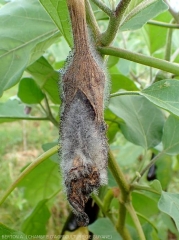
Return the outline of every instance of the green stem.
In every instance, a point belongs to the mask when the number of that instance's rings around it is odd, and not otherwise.
[[[165,152],[161,152],[153,158],[149,163],[140,173],[140,177],[137,177],[136,179],[137,183],[140,179],[149,168],[154,164],[155,164],[155,163],[164,153]]]
[[[92,193],[91,196],[92,198],[98,206],[104,215],[108,217],[115,226],[115,220],[113,216],[109,211],[105,211],[103,203],[101,200],[96,194]]]
[[[132,239],[131,238],[129,233],[125,226],[126,212],[125,203],[129,201],[130,201],[130,187],[125,178],[125,177],[122,172],[113,155],[111,151],[109,151],[109,160],[108,164],[109,168],[113,175],[120,189],[120,201],[119,212],[118,221],[116,225],[116,229],[118,229],[118,230],[123,238],[123,239],[128,240]]]
[[[16,120],[45,120],[45,121],[50,119],[46,118],[40,117],[20,117],[6,116],[8,117],[3,116],[5,117],[0,117],[0,119],[7,119],[11,120],[9,119]]]
[[[6,191],[0,200],[0,205],[4,202],[9,195],[17,186],[28,174],[40,164],[54,154],[58,151],[58,146],[54,146],[54,147],[44,153],[40,156],[25,169],[19,176],[11,185]]]
[[[158,21],[152,20],[151,20],[146,23],[152,25],[153,25],[166,28],[178,29],[179,28],[179,24],[172,24]]]
[[[173,29],[169,28],[171,29],[168,29],[167,34],[166,42],[165,57],[164,59],[167,61],[170,61],[171,53],[172,38]]]
[[[112,14],[111,8],[110,10],[101,0],[92,0],[92,2],[96,4],[99,8],[109,16],[113,15]]]
[[[118,92],[111,94],[110,93],[110,98],[118,96],[127,95],[140,95],[139,91],[120,91],[122,92]]]
[[[48,100],[46,96],[45,94],[45,99],[44,97],[46,109],[45,110],[47,114],[47,116],[49,119],[54,125],[55,126],[58,128],[59,126],[59,124],[53,116],[49,105]]]
[[[103,200],[104,211],[106,212],[109,211],[110,207],[110,204],[114,196],[112,189],[108,189],[108,190]]]
[[[142,218],[147,222],[154,228],[157,233],[158,231],[155,225],[147,218],[143,215],[138,212],[136,212],[137,215]]]
[[[138,190],[142,190],[151,192],[156,194],[160,195],[162,194],[158,192],[152,188],[147,186],[136,184],[138,183],[135,183],[131,185],[131,189],[132,191],[135,190],[133,191]]]
[[[139,239],[142,240],[146,240],[142,227],[135,211],[132,204],[130,203],[132,202],[129,202],[125,204],[126,207],[135,225],[136,229],[138,233]]]
[[[87,21],[89,25],[90,26],[93,33],[94,37],[96,40],[96,42],[98,42],[100,37],[100,33],[101,35],[99,28],[99,27],[95,18],[93,11],[89,2],[89,0],[85,0],[86,13],[87,17]]]
[[[167,61],[152,57],[143,55],[138,53],[136,53],[123,49],[111,47],[98,47],[98,49],[102,54],[115,56],[119,57],[135,62],[148,66],[163,70],[169,72],[179,75],[179,64],[171,63]]]
[[[108,26],[105,32],[101,34],[101,41],[100,41],[102,46],[106,46],[110,44],[114,39],[118,30],[120,23],[122,19],[124,13],[126,9],[131,1],[132,0],[121,0],[117,6],[115,11],[110,15],[110,18]]]

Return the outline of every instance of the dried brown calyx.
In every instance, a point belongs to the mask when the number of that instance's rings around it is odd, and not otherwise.
[[[104,106],[105,80],[105,74],[102,68],[96,53],[93,52],[91,44],[88,38],[88,34],[86,25],[84,0],[67,0],[72,24],[72,26],[74,41],[74,53],[71,61],[62,77],[62,103],[63,105],[61,115],[61,156],[62,160],[61,165],[68,200],[78,218],[79,225],[88,225],[88,217],[84,211],[85,204],[87,201],[91,193],[98,190],[99,186],[107,183],[107,172],[106,174],[108,148],[107,141],[105,136],[106,132],[106,127],[103,116]]]

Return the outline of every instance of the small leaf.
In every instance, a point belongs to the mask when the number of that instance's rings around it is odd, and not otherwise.
[[[122,240],[121,236],[119,234],[116,230],[114,226],[108,218],[98,218],[94,223],[88,226],[88,229],[96,235],[100,235],[101,237],[104,236],[106,240],[107,239]]]
[[[72,47],[73,45],[73,40],[71,30],[70,19],[66,0],[40,0],[41,3],[55,23],[58,27],[60,31],[65,38],[69,45],[70,46]]]
[[[20,240],[27,240],[27,236],[23,233],[19,231],[14,230],[7,227],[1,223],[0,224],[0,239],[9,239],[11,238],[13,240],[13,239]],[[12,235],[13,237],[13,238],[11,237]]]
[[[144,96],[156,105],[178,116],[179,116],[179,93],[178,95],[179,89],[179,80],[167,79],[155,83],[153,84],[149,87],[143,90],[140,94]]]
[[[24,233],[28,235],[46,235],[47,231],[46,229],[46,225],[50,216],[50,212],[46,204],[46,203],[48,200],[49,199],[44,199],[38,203],[32,211],[31,213],[24,221],[21,228]]]
[[[154,180],[150,183],[150,187],[157,191],[158,193],[162,193],[162,188],[161,184],[159,180],[156,179]]]
[[[176,226],[179,232],[179,194],[164,192],[163,190],[162,195],[159,201],[158,206],[161,211],[171,216],[175,222]]]
[[[60,102],[58,86],[59,77],[59,73],[55,71],[52,67],[44,57],[42,57],[40,58],[26,69],[26,71],[30,73],[39,87],[45,91],[48,94],[50,98],[54,103],[59,104]]]
[[[131,1],[131,3],[127,9],[124,15],[120,28],[121,31],[131,30],[135,30],[140,28],[149,20],[153,18],[158,15],[158,14],[167,10],[168,8],[168,6],[161,0],[146,0],[144,1],[139,0],[135,1]]]
[[[162,138],[163,146],[165,153],[172,155],[174,155],[179,154],[179,118],[176,117],[172,115],[170,115],[167,120],[164,126],[163,136]]]
[[[126,122],[121,124],[121,129],[126,139],[134,144],[139,145],[147,149],[156,146],[161,141],[162,133],[164,122],[164,117],[161,111],[157,108],[145,98],[141,96],[119,96],[110,99],[109,109],[120,118],[121,118]]]
[[[41,102],[44,97],[44,95],[41,90],[37,85],[33,79],[29,78],[24,78],[20,81],[19,86],[18,93],[18,97],[22,100],[21,101],[27,104],[37,104]]]

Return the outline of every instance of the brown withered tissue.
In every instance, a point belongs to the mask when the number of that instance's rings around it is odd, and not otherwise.
[[[67,0],[71,19],[74,42],[74,49],[71,55],[71,59],[65,68],[61,76],[61,96],[62,100],[61,115],[60,138],[60,146],[61,166],[67,198],[78,220],[78,224],[82,226],[88,225],[89,220],[87,215],[84,211],[85,204],[93,191],[97,193],[99,187],[107,183],[107,168],[108,148],[106,136],[106,127],[103,114],[105,102],[107,98],[106,93],[107,92],[106,75],[102,61],[94,49],[93,44],[89,37],[86,25],[85,14],[84,0]]]

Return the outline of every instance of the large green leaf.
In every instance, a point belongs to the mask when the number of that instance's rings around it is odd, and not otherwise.
[[[164,121],[164,117],[161,111],[157,108],[145,98],[141,96],[120,96],[111,98],[109,108],[114,114],[123,119],[125,123],[121,123],[121,129],[126,139],[135,144],[143,147],[146,149],[156,146],[161,140]]]
[[[16,240],[14,239],[19,240],[26,240],[27,238],[27,236],[23,233],[19,231],[14,230],[7,227],[1,223],[0,224],[0,239],[9,239]]]
[[[69,14],[67,6],[67,1],[65,0],[40,0],[41,3],[48,13],[58,27],[60,31],[65,38],[69,45],[70,46],[72,47],[73,45],[73,41],[71,29],[70,20]]]
[[[32,171],[27,175],[25,177],[19,184],[18,187],[20,187],[24,189],[24,195],[25,197],[33,206],[39,202],[39,201],[49,197],[61,187],[61,183],[60,179],[59,168],[58,164],[48,159],[47,159],[39,165]]]
[[[153,18],[159,14],[160,13],[167,10],[168,8],[168,6],[162,1],[164,0],[143,0],[145,1],[138,0],[134,0],[133,2],[132,0],[124,15],[123,19],[121,23],[120,30],[122,31],[139,29],[140,28],[149,20]]]
[[[3,91],[13,86],[19,81],[22,74],[27,65],[31,63],[41,56],[46,48],[49,46],[48,42],[50,38],[50,44],[52,44],[51,38],[60,33],[58,29],[41,5],[37,0],[30,0],[26,1],[22,0],[16,0],[18,1],[13,1],[7,4],[0,9],[0,63],[0,96],[2,95]],[[56,37],[53,39],[56,40]]]
[[[121,236],[119,234],[116,230],[114,226],[108,218],[98,218],[95,222],[88,226],[88,229],[96,235],[103,236],[107,239],[107,238],[109,239],[118,240],[122,240]]]
[[[179,154],[179,118],[172,115],[170,115],[167,120],[164,126],[163,136],[162,138],[163,146],[165,153],[173,155]]]
[[[178,116],[179,116],[179,81],[177,80],[170,79],[166,79],[155,83],[153,84],[149,87],[140,92],[141,95],[145,96],[145,97],[156,105]]]
[[[171,216],[175,222],[176,226],[179,232],[179,194],[164,192],[163,190],[162,195],[159,201],[158,206],[161,211]]]
[[[46,225],[50,216],[50,212],[46,204],[46,203],[48,200],[49,199],[44,199],[38,203],[27,218],[24,221],[21,228],[24,233],[28,235],[45,235],[47,232]]]
[[[18,95],[18,96],[21,100],[23,102],[27,104],[37,104],[41,102],[43,100],[44,96],[43,92],[41,90],[37,85],[33,79],[31,78],[24,78],[22,79],[21,80],[19,84]]]
[[[58,87],[59,73],[55,71],[52,67],[44,57],[42,57],[40,58],[26,69],[33,77],[36,82],[40,88],[44,90],[49,96],[52,101],[57,104],[61,103],[60,102],[59,92]]]

